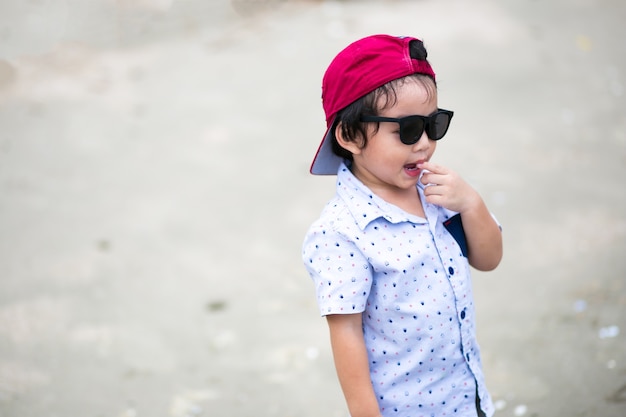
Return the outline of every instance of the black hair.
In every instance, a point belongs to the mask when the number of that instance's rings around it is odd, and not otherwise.
[[[377,115],[382,110],[395,105],[397,101],[397,89],[409,81],[417,82],[425,88],[429,97],[436,93],[436,82],[432,76],[423,74],[412,74],[389,82],[357,100],[339,111],[332,128],[332,148],[334,153],[344,159],[353,160],[352,153],[341,146],[337,141],[335,134],[336,129],[340,123],[341,134],[346,141],[360,141],[360,147],[364,148],[367,143],[367,136],[366,123],[359,121],[362,115]],[[412,40],[409,44],[409,50],[411,58],[426,61],[427,52],[421,40]]]

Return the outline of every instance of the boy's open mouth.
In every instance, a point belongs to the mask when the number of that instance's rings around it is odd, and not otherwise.
[[[417,177],[419,174],[421,170],[418,168],[418,164],[416,163],[412,163],[404,165],[405,173],[411,177]]]

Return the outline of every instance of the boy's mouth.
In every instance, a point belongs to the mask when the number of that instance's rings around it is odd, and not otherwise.
[[[411,176],[416,176],[419,174],[420,170],[417,165],[417,163],[411,163],[404,165],[404,167],[405,171]]]

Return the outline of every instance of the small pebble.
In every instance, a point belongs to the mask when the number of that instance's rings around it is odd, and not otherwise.
[[[314,360],[318,358],[319,354],[319,350],[315,347],[310,347],[306,349],[306,357],[310,360]]]
[[[515,407],[514,411],[514,415],[517,416],[522,416],[526,414],[527,410],[527,406],[523,405],[519,405]]]
[[[611,338],[615,337],[620,334],[619,333],[619,327],[615,325],[606,327],[600,329],[598,334],[600,339]]]
[[[494,406],[496,410],[500,411],[506,408],[506,401],[504,400],[498,400],[494,402]]]
[[[582,300],[577,300],[574,304],[574,310],[577,312],[582,312],[586,310],[587,309],[587,305],[586,301],[581,299]]]

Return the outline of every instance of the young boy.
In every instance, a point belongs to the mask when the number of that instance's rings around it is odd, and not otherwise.
[[[422,42],[416,38],[375,35],[354,42],[338,54],[328,68],[323,79],[322,98],[328,128],[311,167],[311,174],[337,174],[336,193],[307,233],[303,246],[303,261],[315,284],[320,311],[327,319],[337,374],[352,417],[483,416],[493,415],[493,405],[485,385],[475,333],[475,318],[469,266],[482,270],[492,270],[499,264],[502,254],[501,231],[478,193],[452,170],[431,161],[438,141],[447,131],[453,112],[438,108],[436,81]]]

